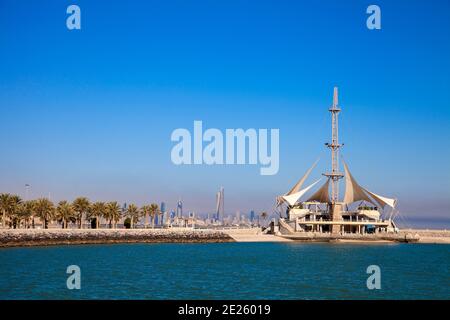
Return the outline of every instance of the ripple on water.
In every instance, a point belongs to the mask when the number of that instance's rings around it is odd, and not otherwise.
[[[370,245],[284,243],[210,243],[206,244],[131,244],[68,246],[0,249],[0,299],[381,299],[450,299],[449,271],[450,267],[450,255],[447,245],[396,244]],[[72,264],[80,265],[82,275],[82,290],[68,290],[66,286],[66,267]],[[371,291],[366,288],[367,267],[374,264],[380,266],[382,274],[382,289]]]

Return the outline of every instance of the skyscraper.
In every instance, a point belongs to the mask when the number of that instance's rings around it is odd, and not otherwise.
[[[182,218],[183,216],[183,205],[181,199],[180,199],[177,204],[176,212],[176,216],[179,218]]]
[[[255,214],[254,210],[251,210],[250,215],[250,222],[253,223],[255,218]]]
[[[163,225],[164,225],[166,217],[166,207],[165,202],[161,202],[160,208],[161,214],[161,219],[160,224]]]
[[[215,217],[214,217],[216,221],[221,221],[222,218],[223,220],[224,214],[224,189],[222,186],[217,193],[216,196],[216,210]]]

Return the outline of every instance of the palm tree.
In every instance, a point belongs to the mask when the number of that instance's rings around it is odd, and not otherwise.
[[[105,217],[107,214],[107,207],[105,203],[103,202],[94,202],[90,207],[89,214],[89,218],[91,218],[91,220],[94,216],[96,220],[96,229],[98,229],[100,224],[99,225],[100,217]]]
[[[133,204],[130,204],[127,209],[126,215],[130,218],[131,222],[131,226],[132,230],[134,228],[134,224],[138,222],[141,215],[141,213],[137,206]]]
[[[155,218],[159,213],[159,206],[157,204],[153,203],[150,206],[150,215],[152,218],[152,228],[154,228],[154,224]]]
[[[90,206],[90,204],[89,200],[85,197],[79,197],[73,201],[72,206],[76,213],[76,218],[78,222],[79,229],[81,229],[83,225],[84,216],[88,214]]]
[[[10,208],[9,214],[11,218],[12,227],[15,229],[16,228],[20,228],[20,217],[19,212],[20,206],[22,203],[22,199],[17,195],[12,195],[10,198]]]
[[[16,227],[19,221],[18,216],[19,205],[20,205],[22,201],[20,197],[16,195],[13,195],[6,193],[0,195],[0,210],[2,213],[2,225],[4,229],[6,226],[6,219],[9,218],[10,222],[9,221],[10,226]]]
[[[75,220],[75,216],[76,214],[74,209],[72,205],[68,202],[64,200],[59,202],[57,207],[56,210],[56,218],[57,220],[62,222],[62,229],[67,228],[69,220],[70,221],[71,221]]]
[[[109,225],[110,229],[112,226],[112,222],[114,222],[113,227],[115,230],[121,217],[121,209],[118,203],[114,201],[115,202],[110,202],[106,204],[106,217],[109,221]]]
[[[18,214],[19,220],[24,220],[24,226],[25,228],[29,228],[30,224],[30,219],[33,219],[35,201],[31,200],[30,201],[26,201],[21,204],[20,205],[18,209]],[[34,224],[32,222],[32,224],[34,228]]]
[[[144,217],[144,221],[145,227],[146,229],[148,225],[147,220],[147,215],[148,217],[151,213],[151,206],[149,205],[145,205],[141,207],[141,211]]]
[[[44,198],[41,198],[37,200],[36,201],[34,209],[36,213],[36,214],[44,223],[44,229],[48,229],[48,222],[52,220],[54,216],[55,212],[54,204],[48,199]]]
[[[5,228],[6,226],[6,218],[9,211],[10,201],[10,197],[11,195],[7,193],[3,193],[1,194],[0,195],[0,209],[2,216],[2,228]]]
[[[36,200],[29,200],[25,202],[24,205],[29,213],[31,213],[31,218],[30,216],[31,222],[31,226],[34,230],[35,226],[35,222],[36,210],[35,211],[36,204]]]
[[[108,227],[111,228],[112,226],[112,220],[111,211],[109,207],[110,205],[110,203],[105,203],[105,208],[104,217],[108,224]]]

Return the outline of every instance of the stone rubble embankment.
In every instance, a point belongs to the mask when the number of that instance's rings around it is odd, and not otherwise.
[[[213,230],[173,229],[87,229],[83,230],[75,229],[8,229],[4,230],[0,230],[0,247],[29,246],[63,245],[68,244],[89,244],[112,243],[178,243],[231,242],[235,241],[230,236],[222,232]]]

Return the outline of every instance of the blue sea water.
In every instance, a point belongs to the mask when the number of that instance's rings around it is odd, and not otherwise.
[[[294,243],[223,243],[219,244],[129,244],[12,248],[0,249],[0,299],[450,299],[450,245],[394,244],[316,244]],[[67,276],[66,269],[68,265],[78,265],[81,269],[81,290],[68,290],[66,284]],[[381,270],[381,290],[369,290],[365,284],[369,276],[366,272],[368,265],[378,265]]]

